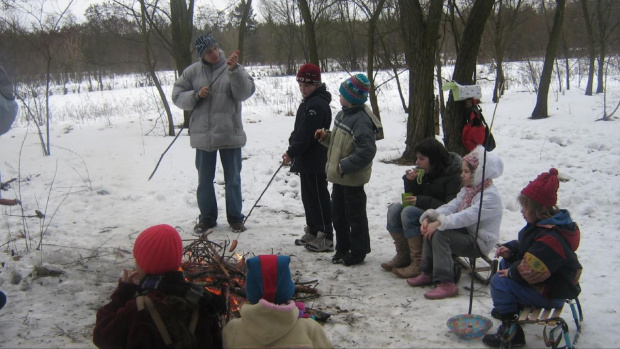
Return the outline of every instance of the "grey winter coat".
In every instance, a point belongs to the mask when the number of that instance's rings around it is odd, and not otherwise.
[[[201,60],[187,67],[174,85],[172,99],[175,105],[184,110],[193,110],[190,120],[190,143],[193,148],[209,151],[220,149],[239,148],[246,144],[247,138],[243,128],[241,116],[241,102],[252,96],[255,91],[255,85],[253,79],[240,64],[233,71],[229,70],[224,52],[220,49],[220,61],[213,65]],[[210,93],[203,100],[198,96],[198,92],[201,88],[210,85]]]
[[[326,168],[327,178],[331,183],[347,186],[362,186],[370,180],[373,160],[376,153],[375,137],[382,127],[380,122],[369,108],[362,104],[346,108],[339,112],[335,118],[332,131],[327,131],[327,137],[320,142],[328,148]],[[338,174],[338,166],[343,170],[342,174]]]

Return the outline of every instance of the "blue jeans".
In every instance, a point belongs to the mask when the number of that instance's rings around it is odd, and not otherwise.
[[[198,171],[199,181],[197,192],[197,200],[200,213],[199,221],[205,223],[212,225],[216,223],[218,215],[217,201],[215,193],[214,184],[216,165],[216,158],[218,150],[212,152],[196,149],[196,158],[195,163]],[[232,149],[220,149],[220,159],[223,168],[225,184],[225,191],[227,220],[229,224],[243,222],[244,216],[241,212],[242,208],[241,181],[240,173],[242,167],[241,148],[236,148]]]
[[[394,203],[389,206],[387,216],[387,230],[391,233],[404,234],[405,238],[410,238],[421,234],[420,229],[421,224],[420,224],[419,220],[424,211],[418,207],[412,206],[403,207],[403,204],[399,203]]]
[[[492,278],[490,284],[490,289],[494,307],[498,309],[499,313],[502,315],[517,313],[519,309],[519,305],[529,305],[537,307],[559,307],[564,303],[565,299],[553,299],[544,297],[529,284],[522,284],[514,280],[507,277],[501,277],[496,273]],[[503,258],[498,266],[500,270],[509,268],[510,264]]]

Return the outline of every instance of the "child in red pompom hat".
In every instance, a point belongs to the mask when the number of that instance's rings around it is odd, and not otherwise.
[[[180,347],[187,348],[222,347],[221,329],[218,316],[224,312],[224,300],[206,291],[203,287],[186,282],[182,271],[179,271],[182,262],[183,248],[181,239],[176,229],[169,225],[161,224],[149,228],[142,232],[136,240],[133,251],[137,269],[132,271],[125,269],[117,288],[111,296],[111,302],[99,309],[93,334],[93,343],[100,348],[159,348]]]
[[[492,315],[504,321],[497,333],[484,336],[483,343],[493,347],[499,347],[501,343],[501,334],[504,326],[508,326],[518,312],[520,304],[547,308],[561,306],[565,300],[576,298],[580,293],[579,279],[582,269],[575,252],[580,243],[580,232],[577,224],[573,222],[568,211],[557,208],[557,191],[559,187],[558,170],[554,168],[541,174],[521,191],[519,198],[522,213],[526,223],[518,235],[518,239],[502,244],[496,249],[495,257],[503,257],[500,263],[499,270],[492,278],[490,285],[494,308]],[[511,340],[512,345],[525,345],[525,337],[522,329],[517,324],[514,336]]]

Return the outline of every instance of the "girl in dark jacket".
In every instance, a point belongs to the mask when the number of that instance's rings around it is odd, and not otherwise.
[[[494,306],[492,315],[506,321],[513,320],[521,305],[531,305],[537,307],[560,307],[566,299],[575,299],[581,291],[579,281],[582,269],[575,252],[580,243],[580,232],[577,224],[573,222],[567,210],[559,210],[556,205],[559,183],[557,170],[553,167],[549,172],[540,175],[523,189],[519,198],[522,207],[521,211],[527,223],[519,233],[518,239],[500,245],[497,249],[495,255],[503,258],[500,264],[500,269],[491,280],[491,294]],[[492,347],[499,347],[501,343],[500,334],[502,329],[501,326],[497,333],[484,336],[483,342]],[[524,331],[517,325],[515,334],[511,341],[513,345],[525,345]]]
[[[422,238],[419,219],[426,209],[437,208],[455,198],[461,187],[461,157],[457,154],[448,152],[440,142],[432,137],[423,140],[415,146],[416,160],[416,168],[412,170],[407,170],[403,177],[404,185],[404,192],[413,194],[405,198],[402,203],[394,203],[389,206],[387,216],[387,229],[394,240],[396,248],[396,254],[390,261],[380,264],[383,269],[389,271],[402,278],[413,278],[421,273],[420,267],[422,252]]]
[[[124,270],[124,274],[119,281],[118,287],[111,296],[111,301],[97,311],[97,317],[93,335],[93,343],[100,348],[220,348],[222,344],[221,330],[218,315],[223,312],[224,304],[221,298],[205,291],[202,287],[186,282],[182,272],[178,271],[181,264],[183,248],[179,234],[173,227],[163,224],[151,227],[142,232],[136,240],[133,252],[137,267],[135,271]]]

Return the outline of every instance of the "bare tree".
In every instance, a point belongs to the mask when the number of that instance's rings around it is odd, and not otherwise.
[[[239,63],[243,63],[244,47],[246,29],[249,16],[252,4],[252,0],[245,0],[247,1],[242,0],[242,5],[244,8],[243,14],[240,25],[239,29],[238,50],[240,51],[239,58]]]
[[[563,25],[566,0],[556,0],[556,6],[553,25],[547,46],[546,53],[540,80],[537,97],[537,102],[532,114],[532,119],[539,119],[548,117],[548,96],[553,68],[556,55],[557,47],[561,38],[562,28]]]
[[[596,40],[598,44],[598,75],[596,93],[604,93],[605,63],[607,52],[607,46],[609,37],[616,29],[620,24],[620,18],[618,18],[618,8],[620,5],[619,1],[611,0],[597,0],[596,5],[597,33]]]
[[[587,0],[581,0],[582,12],[585,24],[585,28],[587,33],[588,55],[588,77],[585,90],[585,95],[591,96],[593,91],[593,81],[595,68],[596,52],[594,34],[592,20],[589,13]]]
[[[9,20],[3,16],[2,19],[5,23],[24,38],[26,42],[34,48],[41,56],[45,61],[45,100],[44,117],[46,135],[45,142],[40,132],[40,137],[42,144],[44,155],[48,156],[51,154],[50,135],[50,129],[51,113],[49,105],[51,81],[52,79],[52,64],[57,54],[59,44],[58,39],[58,34],[69,15],[69,10],[72,5],[74,0],[70,0],[65,6],[60,6],[55,0],[51,6],[56,11],[50,14],[44,11],[45,0],[16,0],[5,4],[8,11],[15,11],[16,16]],[[19,15],[25,15],[31,24],[32,28],[24,28],[20,23]],[[38,35],[30,35],[31,31]],[[37,124],[37,128],[40,128],[41,124]],[[33,120],[37,122],[36,116]],[[39,122],[43,121],[40,117]]]
[[[434,82],[434,66],[437,47],[437,39],[443,11],[443,0],[431,0],[427,2],[426,6],[422,6],[419,0],[399,0],[401,28],[405,49],[405,56],[409,72],[409,97],[406,146],[405,150],[402,156],[405,159],[411,159],[415,157],[414,147],[416,143],[423,139],[434,135],[434,126],[433,119],[435,103]]]

